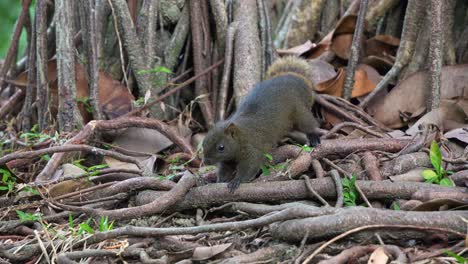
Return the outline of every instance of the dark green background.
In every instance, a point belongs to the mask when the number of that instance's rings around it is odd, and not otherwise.
[[[21,0],[0,0],[0,57],[2,60],[5,56],[9,46],[14,29],[15,23],[20,13],[21,7]],[[20,42],[20,52],[19,58],[21,58],[26,42],[26,37],[24,29]],[[31,18],[32,16],[32,12],[33,8],[30,8]],[[33,3],[31,6],[34,7]]]

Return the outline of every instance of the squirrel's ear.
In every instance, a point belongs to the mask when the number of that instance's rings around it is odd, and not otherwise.
[[[227,135],[229,135],[233,137],[238,134],[238,127],[233,123],[231,123],[225,128],[224,133]]]

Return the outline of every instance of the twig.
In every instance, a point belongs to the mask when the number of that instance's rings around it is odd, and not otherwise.
[[[121,118],[137,115],[139,113],[143,111],[160,102],[166,98],[172,95],[181,89],[191,84],[199,78],[204,75],[207,74],[222,64],[224,60],[223,59],[219,61],[207,68],[203,71],[180,84],[178,84],[173,88],[171,90],[160,96],[156,96],[154,97],[154,101],[152,101],[139,108],[132,111],[120,117]],[[165,86],[160,89],[162,90],[171,86],[173,84],[169,84]]]
[[[144,166],[140,163],[138,159],[112,151],[98,148],[86,145],[65,145],[59,146],[51,147],[44,149],[22,152],[17,152],[10,154],[4,156],[0,158],[0,165],[3,165],[12,160],[19,159],[30,159],[42,156],[47,154],[51,154],[59,152],[64,152],[83,151],[100,155],[112,157],[119,160],[136,164],[140,169],[144,169]]]
[[[352,175],[341,168],[326,158],[323,158],[322,160],[329,165],[342,173],[349,179],[351,179]],[[368,207],[372,208],[373,207],[360,187],[356,181],[355,186],[356,190],[357,190],[361,197],[364,201]]]
[[[355,80],[354,79],[356,67],[360,56],[359,52],[361,47],[362,37],[364,29],[365,14],[366,14],[368,4],[368,0],[361,0],[360,6],[355,30],[353,36],[352,44],[350,49],[350,53],[348,63],[346,70],[346,78],[344,84],[343,95],[344,99],[349,100],[351,99],[353,89]]]
[[[17,89],[13,95],[14,96],[11,96],[5,104],[0,107],[0,119],[3,119],[14,107],[18,105],[19,101],[23,99],[24,95],[24,94],[23,90],[19,89]]]
[[[340,130],[345,127],[352,127],[360,130],[374,136],[378,138],[386,138],[383,135],[370,129],[371,128],[364,127],[363,125],[352,122],[344,122],[335,126],[325,134],[322,138],[326,139],[331,137],[332,135],[337,133]]]
[[[337,196],[337,200],[335,206],[335,208],[339,208],[343,207],[344,199],[343,190],[343,186],[341,180],[341,178],[336,170],[332,170],[331,169],[330,174],[335,184]]]
[[[302,175],[301,178],[305,180],[304,181],[309,192],[313,194],[323,205],[328,207],[330,206],[328,202],[319,195],[313,188],[310,182],[310,178],[306,175]]]

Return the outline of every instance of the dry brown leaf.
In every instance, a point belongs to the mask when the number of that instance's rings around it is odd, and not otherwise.
[[[144,128],[131,127],[125,130],[115,138],[111,145],[135,152],[155,154],[169,147],[173,144],[168,138],[156,130]],[[143,156],[136,156],[135,158],[141,161],[142,165],[149,171],[152,171],[156,160],[156,155],[149,156],[145,155]],[[106,157],[105,162],[112,168],[120,168],[129,166],[137,170],[139,169],[133,164],[119,161],[109,157]]]
[[[399,39],[389,35],[379,35],[374,37],[367,40],[366,43],[366,52],[367,56],[371,56],[372,55],[380,57],[385,57],[389,55],[394,56],[396,56],[396,54],[399,44],[400,40]]]
[[[370,66],[361,64],[356,71],[355,76],[355,81],[353,90],[352,97],[358,97],[366,94],[372,91],[375,87],[380,75]],[[318,84],[315,88],[318,92],[329,94],[335,96],[341,97],[346,77],[345,68],[340,68],[337,72],[336,76],[333,78]],[[370,75],[374,81],[369,78]]]
[[[349,58],[350,49],[352,44],[353,35],[351,34],[342,34],[333,37],[332,42],[330,48],[339,58],[346,60]]]
[[[312,83],[315,85],[330,79],[336,76],[336,72],[333,66],[329,63],[325,61],[317,59],[316,59],[308,61],[311,67]]]
[[[404,112],[409,113],[413,113],[425,106],[429,96],[430,90],[427,84],[426,79],[427,73],[423,72],[417,72],[401,82],[389,92],[387,96],[375,100],[366,110],[379,121],[391,128],[398,128],[404,125],[400,117],[400,113]],[[458,98],[463,97],[456,103],[460,106],[468,113],[468,106],[467,99],[462,99],[468,97],[468,89],[465,87],[468,82],[468,65],[457,65],[455,66],[446,66],[442,68],[441,83],[441,98],[444,99]]]
[[[353,34],[356,26],[357,20],[357,15],[349,15],[345,17],[344,17],[338,22],[336,27],[333,33],[334,35],[347,34]]]
[[[448,210],[454,208],[456,208],[462,206],[467,205],[467,203],[462,201],[456,200],[454,199],[445,198],[441,199],[434,199],[423,203],[411,209],[413,210],[410,211],[433,211]]]
[[[444,137],[448,139],[456,139],[465,143],[468,144],[468,126],[463,127],[465,128],[459,128],[451,130],[444,134]]]
[[[363,59],[362,63],[370,66],[377,70],[379,74],[384,75],[390,70],[394,63],[394,61],[388,57],[387,57],[368,56]]]
[[[369,264],[385,264],[388,262],[389,258],[389,257],[385,251],[386,250],[382,247],[379,247],[373,252],[369,258],[368,263]]]
[[[232,243],[227,243],[225,244],[221,244],[209,247],[196,247],[194,250],[192,259],[196,261],[206,260],[211,258],[225,251],[230,247],[231,247]]]
[[[331,42],[323,43],[321,42],[316,45],[316,46],[312,48],[308,51],[303,54],[302,55],[308,59],[315,59],[317,58],[325,52],[330,50],[330,46]]]
[[[112,119],[122,115],[132,110],[132,102],[134,98],[127,87],[121,84],[120,82],[113,79],[107,74],[99,71],[98,94],[100,103],[103,113],[110,119]],[[50,99],[49,107],[52,115],[56,116],[58,109],[58,94],[57,71],[57,64],[55,58],[47,62],[47,78],[49,82]],[[83,66],[77,63],[75,67],[77,95],[75,96],[79,99],[83,99],[89,97],[89,91],[86,73]],[[79,102],[78,105],[80,112],[85,122],[90,121],[91,119],[91,114],[85,110],[86,108],[83,103]],[[26,86],[28,73],[27,71],[20,74],[15,81]]]
[[[419,130],[418,127],[422,124],[431,124],[437,126],[439,130],[445,132],[454,129],[463,127],[466,123],[468,121],[467,116],[461,107],[456,104],[455,102],[447,100],[442,100],[440,107],[429,112],[423,116],[404,133],[414,136]]]
[[[54,198],[68,193],[87,188],[94,184],[87,179],[83,178],[76,180],[69,180],[58,183],[51,186],[49,190],[49,195]],[[61,174],[53,177],[55,178],[64,177],[71,177],[81,175],[87,172],[72,164],[67,163],[62,165],[61,169],[58,172]]]
[[[356,23],[357,16],[353,15],[348,15],[350,16],[343,17],[337,24],[336,28],[327,34],[316,46],[312,48],[308,51],[303,54],[303,56],[309,59],[313,59],[317,58],[325,52],[331,50],[332,41],[336,36],[344,34],[350,34],[352,40],[352,35],[354,31]],[[335,48],[341,48],[342,43],[336,43],[337,47]],[[345,47],[343,49],[348,50],[350,46]],[[341,51],[342,49],[338,49]],[[348,53],[347,52],[342,53]]]
[[[277,51],[278,55],[283,56],[291,55],[300,56],[305,53],[309,51],[317,45],[313,43],[309,40],[306,41],[306,42],[300,45],[287,49],[277,49]]]

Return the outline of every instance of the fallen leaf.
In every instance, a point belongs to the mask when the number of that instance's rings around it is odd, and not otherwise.
[[[385,251],[386,250],[382,247],[379,247],[373,252],[369,258],[368,263],[369,264],[385,264],[388,262],[389,258],[389,257]]]
[[[301,55],[309,59],[315,59],[317,58],[325,52],[330,50],[330,46],[331,42],[321,43],[323,42],[319,43],[308,51]]]
[[[370,55],[372,56],[368,56],[363,59],[362,63],[370,66],[377,70],[378,74],[384,75],[391,69],[395,61],[387,57],[382,57],[374,56]]]
[[[228,243],[226,244],[221,244],[209,247],[196,247],[194,250],[192,259],[196,261],[206,260],[211,258],[225,251],[230,247],[231,247],[232,243]]]
[[[336,27],[333,33],[334,35],[347,34],[353,34],[356,26],[357,20],[357,15],[349,15],[345,17],[344,17],[338,22]]]
[[[404,133],[412,136],[416,134],[419,130],[419,126],[422,124],[431,124],[436,126],[443,132],[458,128],[464,127],[467,121],[468,121],[468,117],[465,113],[462,108],[452,101],[446,100],[442,100],[440,107],[429,112],[423,116]]]
[[[425,107],[426,102],[429,98],[430,90],[427,84],[427,72],[418,72],[408,77],[391,90],[385,98],[381,98],[370,105],[367,109],[368,113],[382,123],[391,128],[398,128],[406,124],[401,120],[400,115],[401,112],[413,113],[422,107]],[[441,99],[463,98],[456,103],[463,108],[468,113],[468,104],[464,98],[468,98],[468,65],[456,65],[454,66],[446,66],[442,67],[441,84]]]
[[[93,183],[85,178],[73,180],[68,180],[52,185],[49,189],[49,195],[54,198],[68,193],[73,192],[93,186]],[[59,177],[72,177],[84,174],[86,171],[72,164],[67,163],[63,164],[60,170],[61,174]]]
[[[413,208],[411,211],[433,211],[448,210],[453,208],[457,208],[461,206],[467,205],[468,203],[457,200],[445,198],[443,199],[434,199],[423,203]]]
[[[396,54],[400,41],[399,39],[389,35],[378,35],[367,40],[366,43],[366,55],[369,56],[373,55],[376,56],[381,57],[385,57],[389,55],[394,56],[396,56]]]
[[[325,61],[317,59],[313,59],[308,61],[311,67],[312,83],[315,85],[330,79],[336,76],[336,72],[333,66],[329,63]]]
[[[155,154],[169,147],[173,144],[169,139],[158,131],[153,129],[132,127],[125,130],[114,139],[111,145],[131,151],[150,154]],[[142,155],[134,157],[142,162],[142,166],[143,164],[148,171],[153,171],[154,164],[156,160],[156,155],[149,156],[147,155]],[[106,157],[106,163],[112,168],[121,168],[129,165],[131,168],[138,169],[134,164],[119,161],[109,157]]]
[[[354,87],[352,93],[352,97],[358,97],[369,93],[375,88],[376,84],[380,79],[380,76],[372,67],[365,65],[360,64],[355,73],[355,80]],[[337,72],[336,76],[333,78],[323,82],[316,85],[315,89],[319,92],[329,94],[335,96],[341,97],[343,90],[346,77],[346,73],[344,68],[340,68]],[[373,81],[369,78],[370,77],[375,80]]]
[[[468,144],[468,127],[463,127],[465,128],[457,128],[449,131],[444,134],[444,137],[448,139],[456,139],[465,143]]]
[[[300,45],[287,49],[277,49],[277,51],[278,55],[282,56],[286,56],[291,55],[300,56],[305,53],[309,51],[313,48],[317,46],[317,45],[313,43],[309,40],[306,41],[306,42]]]
[[[118,81],[111,78],[109,75],[101,71],[99,72],[98,91],[98,96],[101,109],[108,119],[112,119],[122,115],[132,110],[132,102],[134,98],[127,87],[123,85]],[[49,83],[49,106],[52,116],[56,117],[58,110],[58,93],[57,70],[57,64],[56,59],[48,60],[47,67],[47,79]],[[84,67],[78,63],[75,65],[76,87],[77,92],[76,97],[79,99],[84,99],[89,98],[89,89],[87,77]],[[91,121],[91,114],[86,110],[86,106],[82,102],[78,102],[78,107],[85,122]],[[19,74],[15,81],[26,86],[28,72],[26,71],[20,74]]]
[[[340,34],[342,35],[337,35],[333,37],[330,48],[339,58],[346,60],[349,58],[350,50],[352,44],[353,34]]]

